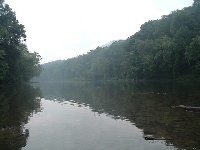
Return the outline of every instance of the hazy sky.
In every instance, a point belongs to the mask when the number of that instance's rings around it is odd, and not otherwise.
[[[27,36],[27,43],[29,51],[37,51],[43,58],[41,62],[44,63],[56,60],[74,57],[80,55],[107,43],[113,40],[125,39],[132,35],[139,30],[141,25],[148,20],[160,19],[162,15],[167,15],[172,11],[193,5],[193,0],[4,0],[16,13],[17,18],[21,24],[25,25],[25,28]]]

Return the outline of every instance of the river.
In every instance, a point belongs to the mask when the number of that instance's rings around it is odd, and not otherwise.
[[[22,85],[1,89],[0,100],[0,149],[5,150],[19,149],[26,150],[92,150],[133,150],[131,149],[143,150],[187,149],[200,149],[200,113],[187,111],[180,109],[170,107],[179,105],[196,106],[200,106],[200,87],[199,83],[181,82],[158,81],[130,83],[109,81],[111,82],[58,82],[38,83],[30,85]],[[145,140],[144,136],[153,137],[153,140]]]

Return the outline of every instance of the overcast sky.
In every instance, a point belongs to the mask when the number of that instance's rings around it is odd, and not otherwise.
[[[25,25],[25,28],[27,36],[27,43],[29,51],[33,52],[34,51],[38,52],[43,57],[41,63],[44,63],[56,60],[74,57],[80,55],[107,43],[113,40],[125,39],[132,35],[139,30],[141,25],[148,20],[160,19],[162,15],[167,15],[172,11],[193,5],[193,0],[4,0],[16,13],[17,18],[21,24]]]

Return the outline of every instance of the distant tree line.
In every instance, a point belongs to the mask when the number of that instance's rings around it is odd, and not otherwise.
[[[18,22],[18,21],[15,14],[9,6],[9,5],[5,4],[3,0],[0,0],[0,84],[6,84],[11,83],[28,81],[35,76],[39,75],[41,71],[41,67],[39,63],[41,59],[40,55],[38,53],[34,52],[33,53],[29,52],[25,43],[26,39],[26,35],[25,33],[24,26]]]
[[[183,79],[200,78],[200,0],[194,0],[193,5],[182,9],[174,11],[158,20],[151,20],[143,24],[138,32],[125,40],[116,41],[109,46],[105,47],[98,47],[94,50],[92,50],[86,54],[74,58],[48,63],[43,65],[44,70],[39,79],[44,81],[47,80],[69,80],[73,79],[82,80],[91,80],[114,79],[174,79],[181,78]]]

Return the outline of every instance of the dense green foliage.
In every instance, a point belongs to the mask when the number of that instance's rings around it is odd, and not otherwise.
[[[64,61],[60,61],[44,64],[44,71],[39,79],[44,80],[57,80],[82,79],[86,80],[117,79],[166,79],[189,78],[199,78],[200,68],[200,0],[195,0],[192,6],[171,12],[169,15],[162,16],[162,18],[158,20],[152,20],[143,24],[138,32],[124,41],[117,41],[106,47],[98,47],[94,50],[92,50],[87,54],[83,55]]]
[[[0,83],[10,83],[24,81],[28,81],[33,77],[39,75],[40,71],[41,71],[41,67],[39,64],[40,58],[39,54],[35,52],[31,53],[27,50],[27,48],[25,44],[26,38],[25,30],[23,25],[19,24],[15,14],[9,6],[2,1],[0,1]]]

